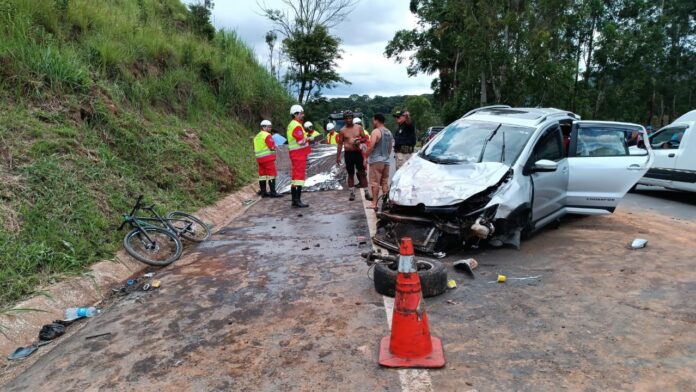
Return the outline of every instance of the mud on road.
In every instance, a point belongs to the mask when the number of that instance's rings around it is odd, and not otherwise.
[[[344,203],[347,192],[324,192],[303,195],[312,206],[304,210],[289,210],[289,200],[261,200],[244,216],[216,234],[211,242],[198,247],[191,263],[178,263],[161,272],[162,290],[125,298],[56,346],[3,389],[12,390],[196,390],[401,391],[398,373],[377,366],[377,348],[380,337],[388,333],[382,297],[374,293],[355,237],[368,235],[362,203]],[[447,364],[445,369],[429,372],[434,391],[518,391],[693,390],[696,383],[696,263],[696,224],[633,209],[604,217],[566,218],[558,230],[548,229],[523,242],[521,249],[485,249],[473,254],[450,255],[443,261],[449,266],[458,258],[475,257],[480,263],[475,280],[449,269],[459,288],[426,300],[431,332],[443,339]],[[649,239],[648,248],[632,251],[626,245],[637,236]],[[499,272],[510,278],[540,276],[534,279],[491,283]],[[89,340],[84,337],[110,331],[112,336]]]

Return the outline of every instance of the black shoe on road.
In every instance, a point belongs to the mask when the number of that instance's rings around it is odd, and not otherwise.
[[[354,201],[355,199],[355,193],[351,191],[349,198],[349,201]]]

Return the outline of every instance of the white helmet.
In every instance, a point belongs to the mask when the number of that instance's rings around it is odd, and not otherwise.
[[[304,123],[304,127],[305,129],[313,127],[313,123],[309,121],[308,121]]]
[[[334,123],[331,122],[327,124],[326,129],[328,131],[334,130],[335,127]]]
[[[356,118],[355,118],[353,122],[356,124],[361,124],[362,122],[360,118],[358,117]]]
[[[271,121],[267,120],[264,120],[260,123],[261,127],[268,127],[272,126],[272,125]]]
[[[290,109],[290,114],[293,115],[297,114],[298,113],[304,112],[303,108],[301,105],[295,104],[297,105],[292,105],[292,107]]]

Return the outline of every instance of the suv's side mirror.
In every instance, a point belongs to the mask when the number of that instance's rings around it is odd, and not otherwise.
[[[532,167],[531,166],[531,171],[532,173],[537,172],[554,172],[556,171],[558,167],[558,163],[550,160],[545,159],[541,159],[541,160],[536,161]]]

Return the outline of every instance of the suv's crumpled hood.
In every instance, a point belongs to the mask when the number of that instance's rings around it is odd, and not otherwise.
[[[421,204],[431,207],[447,206],[459,203],[480,192],[498,183],[509,170],[509,166],[498,162],[490,162],[455,164],[436,164],[415,155],[403,166],[396,173],[393,178],[389,194],[390,200],[396,204],[406,206],[414,206]]]

